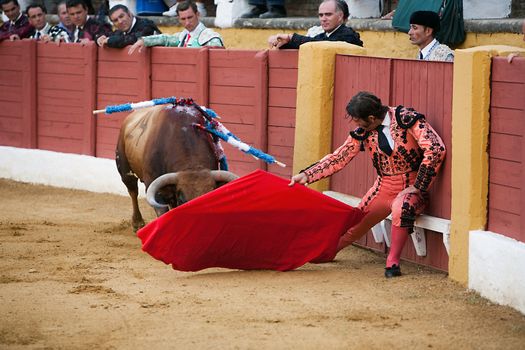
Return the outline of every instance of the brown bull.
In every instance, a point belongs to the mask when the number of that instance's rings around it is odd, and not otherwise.
[[[133,206],[132,225],[135,231],[144,226],[144,221],[138,206],[138,191],[137,178],[145,184],[148,202],[154,207],[158,216],[183,203],[208,192],[227,182],[238,177],[230,172],[219,171],[215,148],[210,135],[194,127],[193,123],[200,123],[204,121],[202,114],[193,106],[177,106],[173,107],[157,106],[132,112],[124,121],[121,127],[116,150],[116,163],[123,182],[126,186],[131,197]]]

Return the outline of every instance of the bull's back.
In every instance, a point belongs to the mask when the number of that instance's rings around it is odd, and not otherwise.
[[[209,136],[202,131],[193,128],[191,124],[198,121],[195,111],[187,108],[167,108],[162,105],[135,111],[128,116],[123,123],[120,136],[123,146],[125,155],[133,172],[141,179],[146,182],[164,173],[199,166],[206,167],[213,167],[216,162],[212,147],[208,140]]]

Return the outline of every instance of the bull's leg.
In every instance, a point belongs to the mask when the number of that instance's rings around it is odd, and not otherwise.
[[[122,179],[128,189],[128,192],[131,198],[133,211],[132,216],[132,225],[134,232],[141,228],[145,226],[145,223],[141,214],[138,204],[138,180],[134,177],[128,176]]]
[[[132,207],[133,211],[132,216],[132,227],[135,233],[139,229],[146,225],[141,214],[138,203],[138,179],[133,175],[130,167],[128,162],[126,158],[121,155],[125,154],[119,150],[123,149],[119,139],[116,154],[116,160],[117,168],[123,182],[127,188],[132,201]]]

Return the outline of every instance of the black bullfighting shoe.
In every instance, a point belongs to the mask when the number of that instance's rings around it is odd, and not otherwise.
[[[267,7],[264,5],[257,5],[254,7],[248,12],[241,15],[240,18],[258,18],[259,16],[267,11]]]
[[[259,18],[265,19],[286,17],[286,11],[284,7],[285,6],[271,6],[269,11],[264,13],[259,16]]]
[[[401,272],[400,267],[399,265],[394,264],[390,267],[386,267],[385,269],[385,273],[384,273],[386,278],[389,278],[401,276]]]

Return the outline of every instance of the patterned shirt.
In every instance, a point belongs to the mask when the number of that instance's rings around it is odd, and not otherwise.
[[[418,58],[421,60],[434,61],[441,61],[454,62],[454,53],[447,45],[441,44],[435,39],[426,46],[426,47],[421,50]]]
[[[45,35],[47,35],[50,37],[51,41],[58,42],[60,41],[68,43],[70,42],[69,36],[67,32],[61,28],[57,26],[52,26],[47,22],[45,26],[42,30],[35,30],[34,34],[31,37],[32,39],[39,40]]]
[[[369,131],[359,128],[351,132],[349,137],[337,150],[323,158],[303,171],[306,175],[309,183],[325,178],[342,169],[361,151],[368,150],[374,166],[379,176],[400,175],[418,171],[414,186],[422,191],[428,190],[438,172],[446,153],[443,141],[426,120],[424,116],[409,108],[399,106],[389,108],[390,122],[390,134],[394,142],[394,146],[390,156],[379,148],[378,134],[376,130]]]
[[[19,39],[29,38],[35,28],[29,23],[28,17],[24,14],[20,14],[20,15],[14,22],[10,21],[5,22],[0,28],[0,41],[5,40],[10,38],[10,36],[16,34],[21,38]]]

